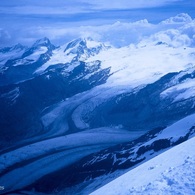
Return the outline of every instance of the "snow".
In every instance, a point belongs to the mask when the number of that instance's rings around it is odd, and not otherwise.
[[[102,46],[105,50],[106,47],[102,44],[103,43],[97,42],[89,38],[84,39],[80,38],[69,43],[64,45],[57,49],[53,51],[53,53],[50,59],[51,60],[49,60],[35,71],[35,73],[41,73],[46,70],[49,66],[59,64],[63,64],[70,63],[73,61],[74,57],[78,56],[78,54],[80,55],[79,60],[81,61],[85,61],[91,54],[86,50],[95,49]],[[87,47],[88,48],[84,48],[84,52],[81,56],[78,50],[79,45],[81,41],[84,41]],[[69,67],[67,67],[66,71],[70,72],[72,70],[76,67],[69,64]]]
[[[0,156],[0,172],[7,171],[0,179],[0,184],[13,190],[19,189],[32,183],[42,177],[72,163],[89,154],[119,143],[129,141],[139,136],[144,132],[130,133],[121,126],[115,127],[105,127],[94,129],[88,129],[89,125],[86,118],[99,106],[107,101],[114,96],[131,91],[134,88],[140,89],[140,87],[153,82],[157,80],[164,75],[171,72],[177,72],[194,67],[194,63],[195,57],[191,39],[188,33],[183,32],[195,27],[192,20],[187,14],[182,14],[168,20],[164,21],[163,25],[188,23],[180,29],[170,29],[158,32],[148,37],[144,38],[141,42],[120,48],[106,47],[96,53],[96,51],[91,55],[85,51],[80,57],[76,48],[77,44],[72,47],[65,50],[67,44],[52,51],[52,55],[49,60],[35,71],[36,75],[44,72],[49,66],[59,64],[64,64],[64,76],[81,64],[78,62],[71,62],[75,57],[79,56],[79,60],[85,61],[89,67],[100,61],[101,63],[101,69],[107,68],[111,68],[111,72],[106,84],[76,95],[44,110],[44,114],[41,119],[44,126],[48,131],[36,139],[45,140],[34,143],[32,137],[31,144],[15,149]],[[97,194],[165,194],[175,194],[186,192],[183,194],[194,194],[194,169],[193,163],[195,159],[195,155],[190,148],[194,148],[194,144],[190,146],[182,145],[176,147],[174,154],[168,151],[156,158],[138,167],[107,186],[93,193]],[[154,138],[140,146],[146,146],[151,144],[160,139],[165,139],[169,140],[173,143],[188,133],[190,128],[195,127],[195,114],[184,118],[170,126],[166,128]],[[179,83],[176,78],[173,86],[169,86],[166,90],[161,93],[161,98],[173,98],[173,102],[195,97],[195,79],[187,79]],[[39,59],[40,55],[47,52],[47,48],[42,46],[31,55],[17,61],[14,66],[22,65],[31,63]],[[20,94],[19,87],[15,89],[7,93],[1,95],[2,98],[7,98],[14,104]],[[0,64],[22,54],[19,52],[0,55]],[[87,40],[86,43],[87,48],[94,48],[104,46],[100,43],[92,40]],[[70,122],[83,132],[62,136],[65,132],[71,131]],[[139,157],[148,159],[152,151],[148,151]],[[136,24],[139,25],[151,25],[145,20]],[[116,29],[121,24],[116,23],[115,25]],[[134,155],[138,148],[133,148]],[[180,155],[179,151],[187,150]],[[88,79],[90,74],[83,78]],[[51,78],[47,74],[46,79]],[[185,182],[182,180],[185,175]]]
[[[40,55],[46,53],[48,50],[48,48],[44,46],[42,46],[39,48],[32,54],[22,59],[17,60],[15,64],[12,66],[27,65],[30,63],[37,61],[39,59]]]
[[[152,139],[149,141],[143,144],[143,146],[146,146],[151,144],[155,141],[161,139],[166,139],[172,141],[170,142],[175,142],[180,138],[186,135],[189,131],[189,129],[195,126],[195,114],[192,114],[178,121],[166,128],[160,133],[159,133],[157,137]]]
[[[104,103],[109,101],[113,96],[114,93],[114,96],[121,94],[125,91],[126,92],[129,90],[131,90],[127,87],[120,87],[110,88],[98,87],[93,89],[89,92],[89,93],[94,96],[86,96],[86,99],[83,101],[79,103],[79,104],[74,110],[72,114],[72,120],[77,128],[82,129],[88,128],[90,126],[84,120],[85,117],[90,116],[90,112],[91,113],[99,106]],[[99,89],[102,92],[100,93],[99,94]]]
[[[129,85],[132,87],[136,87],[140,85],[145,84],[151,83],[157,80],[164,75],[170,72],[177,72],[184,69],[188,68],[194,64],[194,56],[189,54],[194,53],[194,49],[189,47],[185,49],[181,47],[176,48],[165,45],[155,45],[150,41],[146,46],[145,42],[141,42],[137,46],[131,45],[127,47],[119,48],[111,48],[107,50],[103,50],[98,54],[94,56],[89,57],[85,62],[91,62],[97,60],[101,60],[101,68],[106,68],[111,67],[111,73],[113,73],[109,78],[107,82],[107,86],[120,85]]]
[[[5,63],[9,60],[15,59],[21,57],[25,50],[26,49],[22,49],[18,48],[19,49],[12,50],[8,52],[4,53],[1,53],[0,51],[0,72],[2,68],[3,71],[3,67]]]
[[[111,88],[105,87],[104,85],[100,85],[88,91],[81,93],[78,94],[56,105],[55,105],[48,110],[45,111],[46,114],[43,115],[41,119],[44,126],[46,128],[50,127],[50,131],[44,135],[51,135],[55,136],[64,133],[69,130],[69,126],[68,121],[69,120],[71,115],[71,119],[75,126],[81,129],[84,129],[88,127],[88,124],[83,120],[83,116],[87,115],[88,114],[96,108],[100,104],[105,102],[114,95],[118,95],[133,90],[128,86],[119,86]],[[85,109],[85,108],[89,108],[90,109]],[[59,116],[63,116],[64,117],[59,117]]]
[[[165,194],[169,195],[176,194],[195,194],[195,152],[193,148],[195,147],[195,138],[191,138],[191,139],[167,151],[137,167],[123,175],[99,189],[90,194],[93,195],[98,195],[102,194],[113,195],[143,194],[148,195],[154,195],[158,194],[161,195]]]
[[[87,48],[95,48],[101,46],[101,43],[93,40],[87,39],[86,42]]]
[[[50,59],[35,71],[35,73],[41,73],[49,67],[49,66],[64,63],[62,64],[69,63],[73,60],[72,59],[77,55],[74,54],[66,55],[66,53],[64,53],[64,51],[65,45],[57,49],[53,50],[53,53]]]
[[[161,95],[162,98],[168,98],[173,97],[174,99],[173,103],[174,102],[175,102],[186,99],[193,97],[195,97],[195,79],[189,79],[185,80],[185,81],[181,83],[171,87],[162,92]]]

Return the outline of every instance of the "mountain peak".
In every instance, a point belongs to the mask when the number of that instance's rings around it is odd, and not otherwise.
[[[19,43],[12,47],[12,50],[19,50],[17,49],[22,50],[27,48],[23,45]]]
[[[75,39],[67,44],[67,45],[64,51],[66,51],[80,46],[85,47],[86,47],[86,40],[82,38],[78,38],[76,39]]]
[[[64,52],[71,51],[76,49],[76,51],[79,47],[80,49],[82,48],[87,50],[88,49],[93,49],[101,47],[105,47],[103,43],[96,41],[95,41],[90,37],[85,37],[81,38],[82,37],[75,39],[67,44],[66,48],[65,48]]]
[[[72,41],[67,44],[65,49],[64,51],[66,55],[72,54],[73,56],[74,54],[74,60],[83,60],[88,58],[97,54],[102,50],[104,49],[108,49],[109,47],[104,45],[103,43],[95,41],[90,37],[85,37],[87,38],[79,38]]]
[[[45,38],[42,38],[36,41],[33,45],[33,47],[44,46],[52,45],[51,44],[50,40],[46,37],[43,37]]]
[[[0,52],[3,53],[12,52],[10,51],[19,50],[17,51],[21,50],[20,51],[25,49],[28,47],[23,46],[23,45],[19,43],[11,47],[8,47],[0,48]]]

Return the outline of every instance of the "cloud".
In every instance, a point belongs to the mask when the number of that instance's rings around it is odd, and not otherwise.
[[[170,18],[156,25],[156,26],[158,30],[156,33],[150,35],[150,36],[143,38],[143,40],[139,43],[142,45],[152,44],[159,43],[163,43],[173,47],[195,46],[195,20],[192,20],[190,16],[186,14],[178,14],[177,16],[173,17]]]
[[[178,16],[171,17],[163,21],[162,20],[162,24],[174,24],[187,23],[192,22],[192,18],[187,14],[186,13],[182,13],[180,14],[176,15]]]
[[[170,46],[174,47],[189,46],[193,46],[195,43],[195,20],[192,20],[191,17],[186,14],[179,14],[174,17],[171,17],[171,20],[178,22],[169,23],[161,22],[157,24],[153,24],[149,23],[146,19],[135,22],[124,23],[122,22],[116,22],[112,25],[90,26],[85,26],[76,28],[78,29],[73,28],[67,29],[61,29],[61,34],[62,35],[58,34],[60,40],[60,36],[71,35],[76,38],[79,37],[85,37],[89,36],[99,41],[108,42],[113,45],[117,47],[126,46],[132,44],[137,44],[139,43],[143,45],[146,44],[156,44],[159,42],[165,43]],[[183,22],[183,20],[177,20],[179,18],[181,19],[181,15],[188,19]],[[55,34],[55,31],[51,32],[51,33]]]
[[[37,39],[46,36],[51,39],[52,42],[57,45],[61,45],[66,43],[71,40],[80,37],[91,37],[98,41],[108,42],[113,45],[117,47],[126,46],[132,44],[155,44],[159,42],[163,42],[174,47],[184,46],[188,46],[194,44],[195,26],[195,20],[187,20],[184,24],[183,22],[177,23],[171,23],[161,22],[157,24],[152,24],[145,19],[140,21],[132,22],[119,22],[119,21],[109,25],[89,26],[67,27],[66,25],[62,25],[57,27],[49,26],[45,27],[39,26],[34,26],[26,28],[24,31],[20,32],[21,34],[17,40],[19,42],[24,42],[28,44],[32,43]],[[170,18],[174,21],[180,16],[185,15],[186,18],[191,18],[185,14],[179,14],[179,15]]]
[[[118,47],[130,44],[131,43],[136,43],[140,41],[141,37],[145,36],[149,34],[155,29],[155,25],[151,24],[146,20],[143,20],[135,22],[129,23],[116,22],[112,24],[108,25],[92,26],[84,26],[72,27],[60,26],[53,28],[55,27],[46,27],[38,26],[30,27],[21,33],[21,41],[25,39],[25,42],[29,44],[32,40],[32,36],[35,40],[41,37],[47,36],[48,37],[55,43],[60,45],[64,42],[65,43],[79,37],[91,37],[96,40],[106,42],[108,42],[113,45]]]
[[[155,34],[150,36],[149,38],[142,42],[142,44],[155,43],[163,43],[173,47],[181,47],[190,46],[192,43],[192,39],[187,35],[189,34],[182,34],[182,32],[180,30],[176,29],[169,29],[165,31],[161,31]]]
[[[9,32],[4,29],[1,29],[0,27],[0,42],[2,45],[5,44],[11,40],[11,35],[8,33]]]

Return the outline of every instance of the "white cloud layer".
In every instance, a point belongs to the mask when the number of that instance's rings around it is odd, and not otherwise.
[[[0,43],[2,44],[8,42],[11,38],[10,34],[5,30],[0,28]]]
[[[176,16],[166,20],[157,24],[153,24],[149,23],[146,19],[135,22],[127,23],[117,22],[111,25],[91,26],[72,27],[68,28],[63,26],[58,28],[49,27],[45,28],[41,27],[29,28],[28,30],[29,34],[25,34],[28,36],[32,36],[35,31],[38,39],[38,37],[48,36],[50,39],[60,43],[61,44],[63,39],[64,43],[75,38],[82,37],[91,37],[96,40],[106,42],[118,47],[125,46],[131,44],[136,44],[140,42],[142,45],[152,43],[156,43],[160,42],[165,43],[174,47],[178,47],[183,45],[189,46],[194,44],[195,30],[195,21],[189,15],[185,14],[180,14]]]
[[[44,26],[39,25],[22,28],[17,32],[17,37],[15,37],[15,33],[10,34],[4,29],[0,29],[0,36],[1,40],[12,41],[15,39],[15,43],[32,44],[35,40],[47,36],[55,45],[60,45],[64,44],[73,39],[80,37],[91,37],[98,41],[108,42],[113,45],[117,47],[126,46],[132,44],[136,44],[140,42],[141,45],[152,43],[156,43],[160,42],[165,43],[174,47],[183,46],[188,45],[186,46],[195,45],[195,21],[189,15],[185,14],[181,14],[170,18],[157,24],[149,23],[146,19],[135,22],[116,22],[112,24],[108,25],[90,26],[84,26],[72,27],[62,23],[62,24]]]

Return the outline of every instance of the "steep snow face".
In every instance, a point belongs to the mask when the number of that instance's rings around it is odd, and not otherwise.
[[[106,185],[98,190],[90,194],[93,195],[106,194],[111,195],[120,194],[118,195],[131,194],[145,194],[149,195],[154,194],[194,194],[195,186],[195,153],[193,149],[195,146],[195,138],[193,138],[169,150],[149,161],[139,166]]]
[[[59,48],[58,48],[54,50],[53,50],[51,58],[45,63],[37,69],[36,68],[35,74],[39,74],[43,72],[49,67],[53,65],[59,64],[63,64],[70,63],[74,57],[74,55],[66,55],[64,52],[64,46],[63,46]]]

